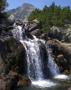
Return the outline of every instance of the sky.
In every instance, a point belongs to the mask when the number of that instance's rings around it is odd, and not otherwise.
[[[7,8],[7,10],[14,9],[20,6],[25,3],[29,3],[33,5],[37,8],[42,9],[46,4],[48,6],[52,4],[52,2],[55,2],[56,5],[60,5],[61,7],[66,6],[70,6],[71,9],[71,0],[7,0],[7,1],[9,5]]]

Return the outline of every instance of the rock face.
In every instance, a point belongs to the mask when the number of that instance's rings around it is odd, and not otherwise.
[[[22,44],[21,46],[21,43],[17,41],[13,38],[9,37],[10,38],[5,39],[7,38],[0,40],[0,65],[1,63],[0,70],[1,74],[3,72],[8,73],[11,69],[15,68],[13,69],[20,69],[17,71],[21,73],[26,70],[25,69],[23,66],[25,66],[23,64],[27,63],[25,62],[26,60],[25,59],[26,55],[25,57],[26,53],[25,50],[23,46]],[[23,61],[23,59],[24,59],[24,60]],[[2,69],[2,67],[3,67],[3,68]],[[24,70],[23,71],[23,69],[24,69]],[[22,70],[22,71],[21,72],[21,70]]]
[[[31,82],[29,78],[23,77],[23,75],[26,75],[27,71],[27,67],[26,56],[26,52],[24,47],[20,42],[16,40],[11,36],[7,35],[9,36],[0,36],[0,90],[13,90],[18,87],[20,86],[24,86],[22,87],[30,85]],[[23,82],[23,84],[21,83],[18,85],[18,81],[19,82]]]
[[[68,25],[68,26],[64,28],[60,27],[56,27],[56,26],[51,27],[48,33],[48,37],[50,37],[52,39],[57,39],[61,41],[62,40],[68,43],[70,43],[71,41],[71,25]]]

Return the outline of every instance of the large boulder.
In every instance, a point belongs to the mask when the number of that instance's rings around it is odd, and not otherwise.
[[[71,24],[70,24],[66,26],[62,28],[63,27],[59,27],[53,26],[51,27],[48,33],[48,37],[50,37],[52,39],[57,39],[61,41],[61,40],[65,40],[63,41],[70,43],[71,41]]]
[[[0,90],[13,90],[19,87],[22,87],[30,85],[31,82],[29,78],[26,76],[27,72],[27,65],[26,56],[26,52],[24,46],[25,45],[22,45],[19,41],[15,40],[12,36],[5,36],[3,37],[4,36],[0,37]],[[22,76],[25,75],[25,77]]]
[[[0,73],[8,73],[11,69],[15,69],[17,72],[22,73],[26,73],[27,66],[26,59],[26,52],[24,46],[19,42],[12,37],[7,37],[9,38],[6,37],[4,38],[0,38]]]
[[[58,54],[60,55],[57,55],[55,62],[56,60],[56,62],[59,67],[60,71],[66,73],[64,74],[68,74],[68,70],[67,72],[68,66],[68,62],[67,61],[62,54]]]
[[[26,87],[30,85],[31,83],[31,81],[28,77],[24,76],[20,78],[17,84],[18,87]]]
[[[48,45],[51,45],[52,48],[57,47],[57,49],[62,51],[62,53],[69,55],[71,55],[71,43],[66,43],[62,41],[60,41],[56,39],[52,40],[50,40],[48,41]]]
[[[48,37],[52,38],[50,39],[55,39],[62,40],[63,38],[63,29],[59,27],[53,26],[52,26],[49,31],[48,33]]]

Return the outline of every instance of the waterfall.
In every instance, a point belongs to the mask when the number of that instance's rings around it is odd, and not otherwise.
[[[23,40],[23,38],[22,27],[18,25],[19,26],[15,26],[15,27],[12,31],[14,39],[15,38],[18,40]]]
[[[53,57],[52,56],[52,52],[51,48],[48,47],[48,66],[53,77],[59,74],[59,69],[56,63],[55,62]]]
[[[46,63],[45,64],[47,64],[47,67],[48,67],[53,77],[54,76],[57,75],[59,73],[59,70],[55,62],[54,62],[54,60],[50,52],[50,49],[47,50],[47,52],[46,52],[46,47],[44,47],[46,45],[44,44],[45,42],[44,40],[38,39],[35,36],[33,36],[33,39],[28,38],[25,34],[23,34],[24,33],[21,26],[16,26],[16,28],[12,31],[14,38],[15,38],[18,40],[23,44],[23,46],[25,47],[25,50],[26,50],[26,58],[27,58],[27,73],[31,80],[44,80],[45,78],[44,78],[44,71],[43,71],[43,67],[45,67],[45,65],[43,65],[43,61],[46,61]],[[45,53],[44,53],[44,55],[43,55],[43,50],[44,50]],[[48,58],[47,58],[47,55],[45,55],[46,54],[48,53]],[[40,44],[42,48],[40,48]],[[45,71],[46,73],[48,70]],[[27,38],[24,38],[26,36]],[[43,49],[43,46],[45,49]],[[43,50],[40,49],[43,49]],[[46,59],[46,60],[43,60]],[[42,45],[43,44],[43,45]],[[44,68],[45,69],[45,68]]]
[[[28,41],[26,40],[20,42],[24,45],[25,44],[26,45],[25,50],[26,48],[27,57],[28,71],[28,76],[33,80],[35,77],[35,80],[42,80],[43,78],[42,65],[41,57],[40,52],[38,40],[37,42],[36,39],[31,40],[29,39]]]

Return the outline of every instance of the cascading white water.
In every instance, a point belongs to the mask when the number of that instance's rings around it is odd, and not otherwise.
[[[21,26],[17,26],[13,31],[14,38],[15,38],[20,41],[23,45],[24,47],[25,45],[25,49],[27,54],[27,62],[28,68],[27,66],[28,70],[27,69],[28,73],[27,71],[28,75],[31,79],[31,80],[35,79],[38,80],[42,80],[43,78],[42,65],[40,52],[39,43],[38,38],[37,40],[34,36],[33,38],[35,39],[32,40],[28,38],[28,41],[25,37],[25,39],[23,39],[23,31]]]
[[[60,79],[58,80],[63,79],[69,79],[68,76],[64,75],[59,75],[59,69],[55,62],[54,63],[54,58],[52,56],[52,52],[51,48],[48,47],[48,45],[45,45],[45,41],[43,40],[38,39],[34,36],[33,35],[34,40],[33,38],[32,40],[28,38],[25,34],[25,33],[24,31],[24,35],[22,29],[21,27],[16,27],[13,31],[14,38],[15,38],[20,41],[23,45],[26,51],[27,63],[28,71],[28,75],[30,78],[33,86],[35,86],[37,90],[41,88],[43,90],[48,88],[49,87],[55,86],[59,83],[56,83],[52,81],[47,79],[47,81],[45,76],[44,78],[44,75],[49,76],[45,74],[49,73],[50,77],[52,75],[55,79]],[[48,67],[48,68],[43,67],[45,66]],[[51,75],[50,75],[49,71],[51,72]],[[46,71],[48,73],[45,73]],[[48,54],[48,59],[47,57]],[[43,72],[44,70],[45,72]],[[49,68],[49,70],[48,69]]]
[[[24,45],[25,44],[26,45],[25,50],[26,48],[27,57],[28,71],[28,76],[33,80],[35,77],[35,80],[42,80],[43,78],[42,65],[41,59],[39,46],[38,41],[35,40],[37,39],[30,40],[30,38],[27,42],[27,40],[22,41],[21,39],[21,43]]]
[[[26,36],[22,36],[24,35],[23,32],[22,28],[19,26],[17,27],[13,30],[14,39],[15,38],[21,42],[25,48],[26,52],[27,56],[26,54],[27,60],[27,65],[28,71],[27,69],[28,73],[27,71],[29,77],[30,77],[31,80],[35,80],[39,81],[40,84],[40,81],[42,85],[43,83],[42,87],[43,85],[44,87],[44,83],[49,84],[51,83],[53,86],[53,83],[49,81],[48,82],[44,80],[44,75],[42,67],[43,68],[42,62],[43,64],[42,59],[42,57],[43,55],[41,57],[40,51],[41,53],[40,48],[39,42],[41,45],[43,43],[45,46],[44,42],[46,41],[38,39],[37,39],[34,35],[32,40],[28,38],[26,39],[25,37],[24,39],[22,38]],[[46,53],[47,54],[48,52],[48,56],[47,63],[48,63],[47,67],[48,67],[53,77],[54,76],[55,76],[59,74],[59,70],[55,62],[54,61],[54,60],[50,52],[50,51],[49,47]],[[37,86],[37,82],[33,82],[34,86],[36,84]],[[43,54],[43,50],[42,49],[42,54]],[[48,71],[47,69],[46,72]]]
[[[15,24],[15,27],[13,31],[12,31],[14,38],[16,38],[18,40],[23,40],[22,27],[18,25],[17,27]]]

